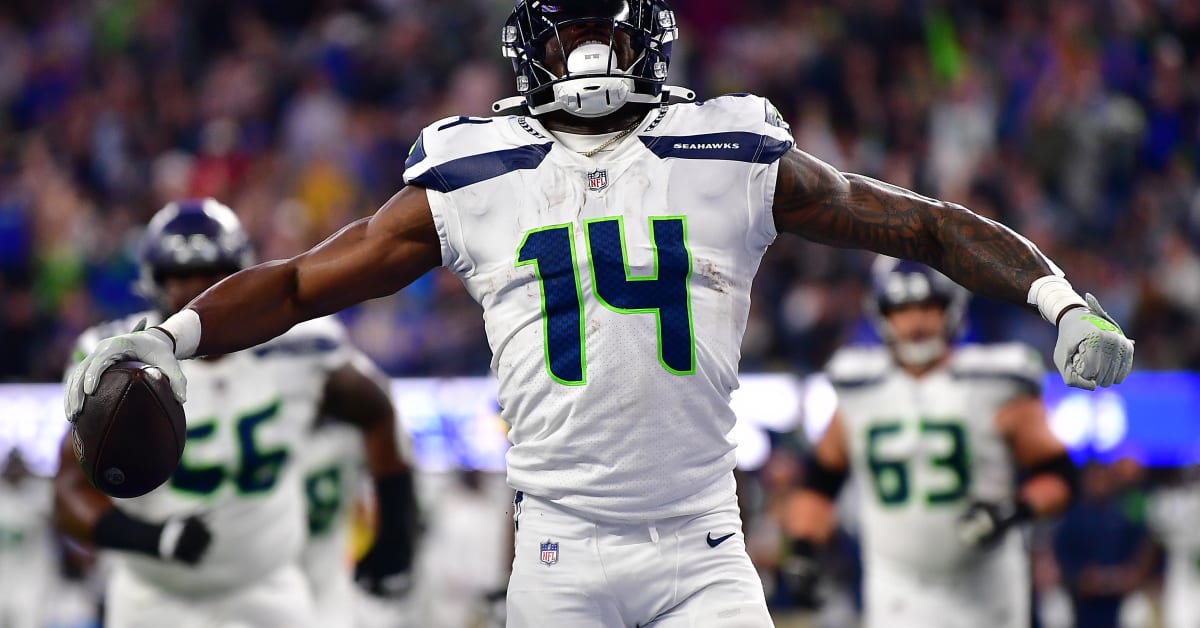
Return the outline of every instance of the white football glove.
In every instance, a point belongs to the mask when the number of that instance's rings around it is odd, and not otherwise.
[[[1134,351],[1134,342],[1126,337],[1120,327],[1100,306],[1094,296],[1089,293],[1085,295],[1086,308],[1077,308],[1067,311],[1062,317],[1058,325],[1059,334],[1054,353],[1054,361],[1067,385],[1089,390],[1121,383],[1132,370]]]
[[[104,340],[78,364],[67,380],[64,393],[65,412],[69,420],[74,420],[82,409],[86,396],[95,393],[101,374],[109,367],[124,360],[136,360],[159,368],[168,379],[175,397],[182,404],[186,399],[186,379],[174,354],[174,343],[166,333],[155,328],[145,331],[145,320],[141,320],[131,333],[112,337]]]

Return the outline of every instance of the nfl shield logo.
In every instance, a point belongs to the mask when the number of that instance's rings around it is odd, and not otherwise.
[[[548,566],[555,564],[558,560],[558,552],[559,544],[548,540],[541,544],[540,561],[544,564]]]
[[[607,170],[603,169],[599,169],[588,173],[588,183],[589,191],[597,192],[605,189],[608,185],[608,177]]]

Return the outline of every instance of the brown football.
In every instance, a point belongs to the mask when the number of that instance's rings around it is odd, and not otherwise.
[[[87,397],[81,411],[72,428],[73,448],[86,476],[96,488],[112,497],[129,498],[143,495],[163,484],[177,468],[185,445],[186,427],[184,408],[174,397],[169,380],[158,368],[137,361],[127,361],[113,365],[102,373],[94,394]]]

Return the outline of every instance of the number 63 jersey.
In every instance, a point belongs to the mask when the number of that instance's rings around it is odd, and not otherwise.
[[[532,117],[450,118],[426,127],[408,159],[405,181],[426,188],[446,267],[461,278],[470,294],[482,305],[503,416],[511,426],[507,476],[512,487],[601,519],[642,520],[705,512],[733,495],[734,445],[727,436],[735,423],[728,396],[736,388],[740,344],[747,320],[751,283],[765,249],[775,238],[772,207],[779,160],[793,145],[788,129],[770,103],[755,96],[728,96],[697,104],[672,105],[654,111],[603,159],[588,158],[560,143]]]
[[[922,575],[961,574],[981,558],[979,552],[959,542],[955,523],[973,500],[996,503],[1016,495],[1017,468],[1006,438],[997,425],[997,413],[1006,403],[1026,395],[1040,394],[1041,358],[1031,347],[1017,344],[967,345],[956,348],[947,363],[916,379],[895,365],[886,347],[852,347],[837,352],[826,370],[838,394],[839,411],[853,476],[860,482],[859,501],[860,526],[868,572],[874,564]],[[1019,535],[1009,535],[1005,551],[1022,552]]]

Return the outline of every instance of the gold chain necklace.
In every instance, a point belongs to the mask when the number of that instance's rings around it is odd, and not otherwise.
[[[578,151],[583,157],[591,158],[633,133],[636,128],[643,122],[640,119],[631,126],[603,143],[598,147],[589,151]]]

